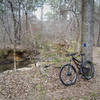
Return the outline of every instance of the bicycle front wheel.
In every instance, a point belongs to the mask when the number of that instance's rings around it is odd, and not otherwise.
[[[60,70],[59,78],[62,83],[66,86],[69,86],[75,84],[75,83],[77,79],[77,73],[75,68],[70,64],[67,64],[63,66]]]
[[[94,74],[94,66],[92,62],[91,61],[87,61],[85,62],[84,63],[82,69],[83,77],[84,75],[85,79],[89,80],[89,79],[93,78]]]

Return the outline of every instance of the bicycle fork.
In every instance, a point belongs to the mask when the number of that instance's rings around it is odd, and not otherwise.
[[[72,74],[72,70],[70,66],[68,66],[68,70],[66,74],[66,75],[71,76]],[[70,60],[70,65],[72,61],[73,60]]]
[[[67,75],[70,76],[72,75],[72,71],[71,67],[68,66],[68,70]]]

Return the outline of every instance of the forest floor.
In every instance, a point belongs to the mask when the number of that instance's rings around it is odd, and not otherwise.
[[[16,72],[8,71],[4,72],[1,74],[0,75],[0,100],[100,100],[100,48],[94,48],[94,55],[93,53],[94,58],[95,70],[95,75],[93,79],[86,81],[88,80],[81,79],[81,76],[79,76],[77,81],[76,84],[71,86],[67,87],[62,84],[59,79],[59,72],[60,68],[58,67],[53,67],[53,65],[49,66],[51,67],[44,68],[39,66],[37,67],[35,67],[33,63],[31,66],[33,67],[28,68],[24,68],[20,69]]]

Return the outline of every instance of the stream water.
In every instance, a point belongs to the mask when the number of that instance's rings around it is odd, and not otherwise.
[[[0,59],[0,73],[5,71],[8,70],[13,70],[14,66],[14,65],[13,61],[12,61],[5,59]],[[31,63],[31,61],[29,60],[24,60],[26,61],[17,62],[17,70],[18,68],[29,67],[27,65]]]

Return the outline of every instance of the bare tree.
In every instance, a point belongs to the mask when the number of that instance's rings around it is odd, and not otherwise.
[[[97,46],[100,47],[100,17],[98,22],[99,22],[99,32],[97,42]],[[99,12],[100,10],[100,0],[99,2]],[[100,16],[100,12],[97,14]]]
[[[21,39],[21,2],[22,1],[18,0],[18,6],[19,12],[18,10],[19,14],[19,29],[18,34],[19,32],[18,36],[19,35],[18,37],[19,43]]]
[[[16,38],[17,34],[16,23],[16,19],[14,13],[13,5],[11,1],[8,1],[8,2],[10,5],[11,10],[12,14],[13,21],[14,25],[14,70],[16,73]]]
[[[92,61],[93,59],[93,49],[94,35],[94,0],[82,0],[82,37],[81,35],[82,39],[81,42],[82,48],[82,52],[86,54],[85,58],[84,59],[84,60],[88,60]]]

